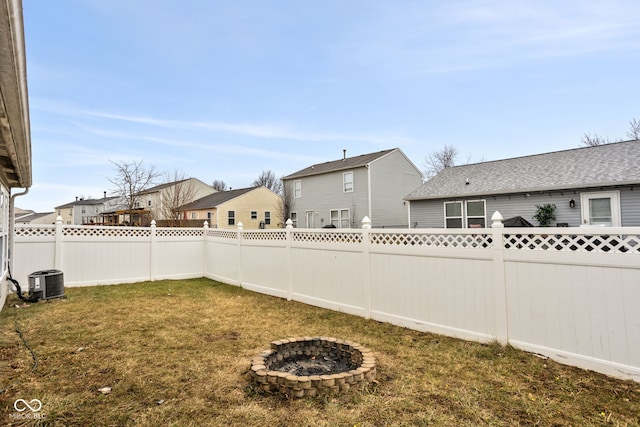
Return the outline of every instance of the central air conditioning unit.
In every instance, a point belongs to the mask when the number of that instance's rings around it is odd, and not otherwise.
[[[45,300],[62,297],[64,296],[64,281],[62,271],[56,270],[43,270],[32,273],[28,277],[29,293],[32,299],[36,301]]]

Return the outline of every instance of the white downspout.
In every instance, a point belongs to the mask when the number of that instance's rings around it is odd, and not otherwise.
[[[29,192],[30,187],[26,187],[24,191],[22,192],[11,195],[9,203],[9,209],[8,240],[8,262],[9,270],[13,272],[13,257],[15,226],[15,206],[14,202],[17,197],[25,195]]]

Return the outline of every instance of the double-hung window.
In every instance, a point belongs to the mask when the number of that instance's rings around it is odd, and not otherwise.
[[[463,228],[463,201],[457,201],[455,202],[445,202],[444,206],[445,210],[445,228]]]
[[[294,198],[301,198],[302,196],[302,191],[301,180],[297,180],[293,181],[293,192]]]
[[[346,172],[344,173],[343,174],[343,192],[353,192],[354,188],[353,177],[353,172]]]
[[[484,200],[475,200],[471,201],[458,201],[444,202],[445,228],[482,228],[486,227],[486,205]]]
[[[264,221],[266,225],[270,225],[271,223],[271,212],[269,211],[265,211],[265,216]]]
[[[330,224],[336,228],[350,228],[350,209],[336,209],[330,211]]]
[[[231,210],[229,211],[228,212],[228,225],[235,225],[235,211]]]

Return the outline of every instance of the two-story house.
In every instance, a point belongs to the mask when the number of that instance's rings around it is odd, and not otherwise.
[[[402,198],[422,184],[423,174],[406,156],[399,148],[396,148],[347,158],[345,150],[341,159],[313,165],[284,177],[283,180],[289,206],[289,215],[295,227],[308,228],[326,227],[345,228],[359,228],[362,220],[366,215],[371,220],[372,227],[408,227],[408,215],[407,204]]]
[[[196,178],[188,178],[158,185],[141,192],[138,195],[136,204],[133,208],[140,209],[144,209],[150,212],[151,219],[160,220],[171,220],[180,218],[178,208],[181,206],[216,192],[217,190]]]
[[[75,201],[55,207],[55,215],[61,217],[63,224],[76,225],[101,225],[103,222],[103,213],[118,207],[118,197],[107,197],[105,192],[103,198],[96,199],[90,198],[76,197]]]

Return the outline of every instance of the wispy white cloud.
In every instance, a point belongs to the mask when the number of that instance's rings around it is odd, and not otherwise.
[[[31,107],[70,118],[78,117],[93,118],[132,123],[143,125],[153,128],[165,128],[181,130],[202,130],[264,139],[287,140],[303,142],[347,141],[354,142],[365,142],[385,146],[411,145],[418,142],[414,139],[400,135],[364,133],[336,133],[305,131],[296,130],[286,126],[267,123],[234,123],[214,121],[186,121],[163,119],[146,116],[128,115],[88,109],[82,109],[42,102]],[[275,153],[271,150],[264,150],[234,145],[222,145],[200,144],[186,141],[136,135],[136,138],[172,145],[179,145],[205,149],[268,157],[289,157],[290,153]],[[126,135],[93,128],[94,132],[121,138]]]

